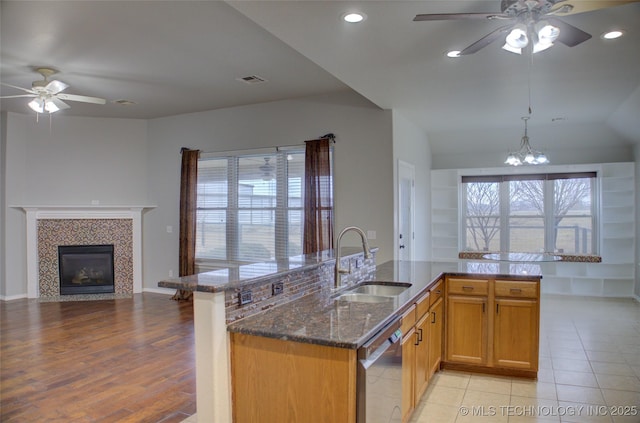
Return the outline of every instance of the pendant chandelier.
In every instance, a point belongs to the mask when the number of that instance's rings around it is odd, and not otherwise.
[[[533,149],[530,145],[527,128],[528,130],[527,124],[532,112],[531,101],[531,72],[532,54],[528,62],[527,88],[528,90],[528,115],[521,118],[524,122],[524,134],[521,140],[519,151],[510,151],[508,154],[504,163],[511,166],[549,164],[549,160],[543,152]]]
[[[524,135],[522,138],[519,150],[514,152],[509,152],[504,163],[509,165],[516,166],[526,164],[530,165],[547,164],[549,161],[544,153],[534,149],[530,146],[529,139],[527,132],[527,121],[531,118],[528,116],[520,118],[524,121],[525,126]]]

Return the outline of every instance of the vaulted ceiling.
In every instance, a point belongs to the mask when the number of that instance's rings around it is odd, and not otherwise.
[[[477,131],[519,126],[530,102],[533,112],[531,125],[559,122],[602,124],[612,128],[626,142],[640,142],[640,3],[572,0],[574,4],[612,7],[561,17],[566,22],[593,35],[591,39],[572,48],[558,43],[553,48],[535,55],[516,55],[500,49],[502,42],[495,42],[474,54],[452,59],[444,54],[451,49],[461,50],[505,23],[492,20],[470,20],[413,22],[416,13],[500,13],[500,0],[418,1],[147,1],[1,1],[0,82],[27,88],[40,77],[33,69],[48,65],[60,71],[55,77],[71,86],[65,92],[108,99],[105,105],[70,103],[71,108],[58,113],[67,115],[150,119],[160,117],[352,89],[383,109],[396,109],[431,135],[451,131]],[[2,99],[2,111],[27,113],[27,98]],[[354,9],[367,15],[360,25],[342,22],[341,15]],[[599,35],[612,28],[624,28],[625,36],[617,40],[604,40]],[[256,75],[267,82],[250,84],[237,79]],[[21,94],[20,90],[2,85],[1,95]],[[136,104],[120,105],[116,100],[127,100]]]

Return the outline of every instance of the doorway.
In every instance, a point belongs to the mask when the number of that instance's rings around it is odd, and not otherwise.
[[[397,187],[398,196],[397,201],[398,231],[396,247],[396,259],[400,261],[414,261],[414,241],[415,197],[415,166],[399,159],[397,167],[398,170]]]

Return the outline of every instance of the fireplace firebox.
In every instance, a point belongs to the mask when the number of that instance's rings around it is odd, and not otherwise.
[[[69,246],[58,246],[58,256],[60,283],[60,295],[87,294],[115,293],[114,276],[114,245],[71,245]]]

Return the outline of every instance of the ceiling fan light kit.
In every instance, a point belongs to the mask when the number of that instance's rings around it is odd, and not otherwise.
[[[43,80],[34,81],[30,89],[3,83],[3,85],[26,92],[26,94],[7,96],[1,98],[11,98],[22,97],[33,98],[27,105],[31,109],[37,113],[42,113],[46,112],[50,114],[61,110],[71,108],[63,100],[97,104],[106,104],[106,99],[72,94],[66,94],[61,92],[67,89],[70,85],[58,80],[49,80],[49,77],[57,73],[56,69],[48,68],[37,68],[36,71],[42,75]]]
[[[500,27],[491,32],[461,51],[459,55],[467,55],[475,53],[485,47],[501,38],[505,39],[503,49],[514,53],[521,54],[523,48],[529,46],[531,52],[536,53],[551,48],[556,40],[569,47],[573,47],[590,39],[591,35],[556,17],[559,15],[580,12],[571,4],[561,4],[568,0],[501,0],[501,13],[453,13],[419,14],[415,16],[414,21],[472,20],[487,20],[512,21],[512,23]],[[604,5],[594,9],[608,7]]]

